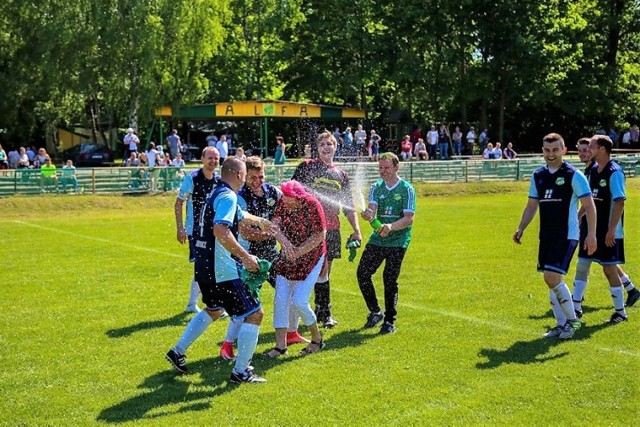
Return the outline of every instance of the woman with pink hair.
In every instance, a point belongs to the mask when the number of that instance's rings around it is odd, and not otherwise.
[[[265,354],[273,359],[287,353],[286,335],[289,324],[289,311],[292,309],[296,311],[310,331],[312,340],[300,354],[305,355],[321,351],[325,346],[319,331],[315,314],[309,303],[310,296],[322,268],[326,252],[325,240],[326,224],[323,208],[318,200],[312,195],[297,181],[287,181],[281,185],[282,196],[274,213],[273,220],[277,227],[276,238],[281,243],[281,254],[275,265],[276,277],[273,320],[277,345]]]

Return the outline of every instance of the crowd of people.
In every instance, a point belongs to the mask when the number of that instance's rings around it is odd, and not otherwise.
[[[306,345],[299,354],[306,356],[322,351],[329,344],[324,341],[320,327],[333,328],[339,324],[333,315],[330,282],[332,263],[341,257],[343,243],[349,248],[360,247],[362,238],[348,175],[334,163],[338,142],[330,131],[324,131],[317,137],[318,157],[301,161],[291,178],[278,188],[265,182],[264,163],[259,157],[251,156],[244,161],[230,156],[221,164],[219,176],[213,172],[221,153],[214,147],[206,147],[202,156],[203,167],[186,178],[175,202],[175,212],[178,242],[190,244],[189,259],[195,262],[187,309],[196,313],[177,342],[166,354],[166,358],[177,371],[187,372],[186,351],[212,322],[228,315],[231,319],[219,354],[223,359],[236,360],[229,381],[237,383],[258,383],[267,381],[257,374],[251,364],[258,341],[258,332],[264,316],[258,283],[267,281],[275,288],[273,322],[275,333],[274,346],[263,356],[274,359],[287,355],[290,346],[301,343]],[[398,289],[397,280],[405,253],[410,241],[416,198],[413,186],[399,177],[400,160],[394,153],[382,153],[378,160],[380,178],[370,188],[368,208],[360,215],[374,227],[355,274],[368,312],[363,328],[379,327],[382,335],[396,332]],[[384,261],[384,312],[377,301],[372,276]],[[343,242],[339,216],[342,211],[351,228],[349,237]],[[297,329],[300,320],[311,336],[305,338]],[[197,288],[201,292],[204,311],[196,306]],[[186,223],[183,217],[183,205],[187,203]],[[315,294],[313,310],[310,303],[311,293]]]

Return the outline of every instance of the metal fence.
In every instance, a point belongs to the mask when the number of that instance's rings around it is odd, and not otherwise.
[[[399,174],[405,179],[413,183],[428,182],[465,182],[503,180],[519,180],[528,179],[534,170],[545,163],[541,157],[514,160],[479,160],[475,159],[442,161],[419,161],[402,162]],[[139,194],[151,191],[152,177],[155,182],[155,190],[159,192],[177,190],[184,174],[196,169],[200,166],[194,163],[181,170],[173,167],[155,169],[118,167],[104,168],[78,168],[76,172],[78,193],[120,193]],[[74,185],[63,179],[62,170],[58,168],[57,179],[43,178],[38,169],[0,170],[0,196],[19,194],[73,193]],[[337,164],[347,172],[360,188],[378,178],[377,162],[345,162]],[[278,184],[291,177],[297,165],[274,166],[268,162],[266,169],[266,181]],[[616,157],[628,177],[632,177],[640,173],[640,157],[629,155]],[[582,166],[578,159],[567,160],[581,170]]]

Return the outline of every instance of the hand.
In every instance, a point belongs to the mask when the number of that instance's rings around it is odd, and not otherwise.
[[[177,240],[182,244],[183,244],[187,241],[187,237],[185,229],[183,227],[179,227],[177,231]]]
[[[514,234],[513,237],[513,241],[518,244],[521,244],[521,238],[523,234],[523,232],[521,229],[517,229]]]
[[[369,209],[367,209],[362,212],[361,216],[364,220],[369,221],[373,218],[373,212]]]
[[[584,245],[584,249],[586,250],[588,255],[591,255],[596,251],[597,247],[597,240],[595,235],[593,234],[588,234],[585,239]]]
[[[377,231],[378,234],[382,237],[387,237],[388,235],[392,230],[391,224],[383,224]]]
[[[615,246],[616,239],[615,238],[615,230],[610,228],[607,232],[606,236],[605,237],[605,243],[607,247],[611,247]]]
[[[243,265],[248,271],[253,272],[258,271],[259,269],[258,259],[257,257],[253,255],[249,255],[248,257],[242,260]]]
[[[360,231],[358,230],[359,231],[354,231],[350,236],[348,240],[349,241],[356,241],[361,242],[362,240],[362,236]]]

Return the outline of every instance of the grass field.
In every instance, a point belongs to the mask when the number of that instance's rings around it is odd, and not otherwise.
[[[527,183],[483,183],[421,187],[414,233],[400,279],[398,333],[379,337],[376,330],[361,330],[367,313],[355,279],[355,266],[344,259],[334,264],[332,297],[338,328],[325,332],[327,351],[303,358],[298,357],[299,344],[286,357],[273,361],[257,355],[252,365],[270,381],[266,384],[234,386],[227,382],[231,365],[218,357],[218,345],[226,328],[226,322],[215,323],[188,351],[190,375],[178,376],[164,359],[164,353],[177,340],[191,315],[183,313],[191,273],[186,249],[176,242],[172,214],[173,196],[118,197],[76,196],[1,199],[2,298],[0,302],[0,342],[2,346],[0,425],[83,425],[106,424],[168,425],[460,425],[467,424],[536,425],[636,425],[640,396],[640,308],[629,309],[630,321],[610,328],[603,323],[611,313],[611,302],[602,271],[594,266],[586,300],[585,325],[569,343],[542,339],[541,334],[553,324],[545,285],[534,267],[537,251],[537,218],[525,235],[521,247],[510,241],[526,201]],[[629,274],[640,283],[639,250],[640,179],[628,180],[626,247]],[[258,354],[273,346],[271,315],[273,291],[268,286],[263,292],[266,314],[259,341]],[[382,290],[379,275],[375,277],[379,296]]]

